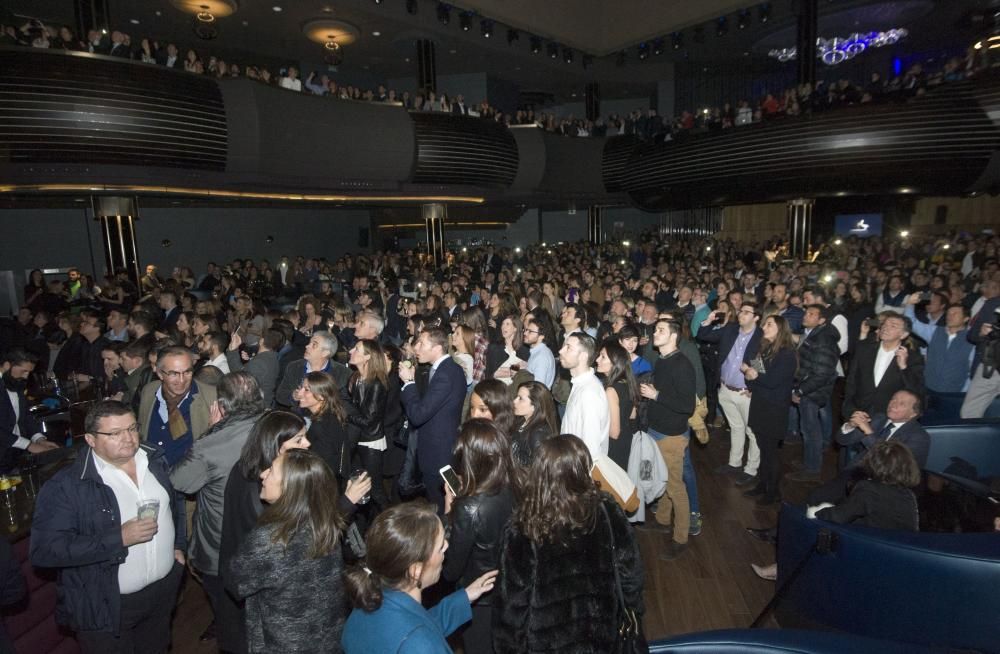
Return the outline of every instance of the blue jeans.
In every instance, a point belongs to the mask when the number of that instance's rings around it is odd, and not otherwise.
[[[691,458],[691,449],[689,446],[685,451],[683,473],[683,480],[687,490],[690,508],[690,512],[695,513],[700,513],[697,485],[697,482]]]
[[[800,427],[803,443],[803,464],[806,471],[813,473],[819,473],[822,465],[823,450],[831,438],[830,434],[832,417],[829,400],[823,407],[806,397],[802,397],[798,406],[800,419]]]

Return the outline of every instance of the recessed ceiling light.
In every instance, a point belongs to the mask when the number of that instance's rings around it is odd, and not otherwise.
[[[451,54],[456,54],[457,52],[457,50],[455,49],[450,49],[449,52]]]
[[[410,61],[410,58],[408,57],[403,60],[407,63],[411,62]]]
[[[381,32],[379,31],[373,31],[372,34],[372,36],[377,37],[381,36]]]
[[[276,5],[272,7],[272,8],[274,12],[280,12],[282,11],[282,7]]]
[[[137,19],[133,18],[129,20],[131,24],[136,25],[140,24],[140,21]]]
[[[155,10],[155,15],[158,16],[158,17],[162,15],[161,12],[162,11],[157,10],[156,12]]]
[[[245,21],[242,21],[242,25],[245,27],[249,25],[249,22],[247,20],[243,20]]]

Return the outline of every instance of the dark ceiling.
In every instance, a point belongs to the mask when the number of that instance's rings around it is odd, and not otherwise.
[[[272,66],[301,61],[307,70],[322,69],[322,46],[306,40],[301,27],[312,18],[335,18],[355,25],[361,33],[358,42],[345,48],[345,60],[337,72],[342,80],[385,80],[415,76],[415,39],[424,38],[435,40],[438,75],[483,72],[514,84],[523,91],[544,90],[563,102],[581,96],[586,82],[600,81],[604,98],[645,97],[654,92],[658,81],[671,79],[675,62],[695,62],[716,67],[748,57],[766,63],[768,50],[776,45],[794,45],[795,21],[793,0],[774,0],[765,4],[768,21],[762,24],[761,3],[719,0],[455,0],[461,7],[450,5],[448,25],[441,23],[437,0],[237,0],[238,11],[218,21],[219,38],[200,42],[191,30],[193,18],[174,7],[169,0],[108,0],[112,25],[130,33],[134,42],[146,35],[175,42],[183,49],[192,47],[204,54],[220,54],[228,61]],[[843,36],[851,32],[906,27],[910,33],[905,46],[914,50],[949,47],[972,41],[985,27],[974,20],[993,0],[820,0],[820,36]],[[18,19],[35,16],[45,22],[74,25],[72,0],[5,0],[6,9]],[[547,57],[545,48],[553,41],[574,49],[573,63]],[[640,62],[635,45],[650,42],[650,57]],[[531,36],[542,37],[542,52],[532,54]],[[681,30],[683,45],[674,50],[670,33]],[[653,38],[662,37],[664,53],[653,56]],[[481,20],[492,21],[492,37],[483,38]],[[716,35],[720,16],[727,17],[725,36]],[[508,43],[508,26],[517,27],[518,40]],[[462,13],[469,14],[470,30],[461,30]],[[583,67],[584,52],[594,57],[588,68]],[[618,59],[621,49],[626,51],[624,63]],[[701,26],[703,39],[695,36]]]

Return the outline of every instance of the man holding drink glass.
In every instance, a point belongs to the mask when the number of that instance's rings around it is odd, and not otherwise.
[[[140,444],[137,419],[127,405],[111,400],[96,403],[85,420],[86,440],[90,448],[43,486],[37,500],[32,529],[30,554],[33,565],[61,569],[57,621],[75,631],[82,652],[166,652],[170,641],[170,618],[183,572],[185,544],[185,515],[183,499],[172,487],[163,451],[149,444]]]

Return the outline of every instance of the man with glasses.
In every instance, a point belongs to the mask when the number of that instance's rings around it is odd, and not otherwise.
[[[195,383],[193,377],[194,358],[190,350],[182,347],[167,347],[158,354],[155,371],[161,382],[149,382],[142,390],[138,416],[143,440],[163,449],[167,463],[171,467],[183,458],[196,439],[201,437],[212,425],[211,406],[217,400],[214,387]]]
[[[183,498],[172,488],[163,450],[139,441],[139,425],[132,411],[121,402],[107,400],[96,403],[85,419],[86,443],[91,447],[44,485],[37,498],[32,527],[30,557],[34,566],[60,569],[57,621],[75,632],[83,653],[166,652],[170,641],[171,615],[183,573],[186,531]]]
[[[736,480],[737,485],[747,485],[755,481],[759,465],[760,455],[756,440],[748,425],[750,397],[741,367],[744,363],[748,364],[758,353],[763,332],[758,325],[761,313],[755,302],[744,302],[738,311],[736,322],[718,326],[713,325],[715,320],[724,316],[724,311],[713,311],[701,324],[697,333],[697,339],[704,342],[719,344],[719,404],[730,426],[730,453],[728,463],[716,469],[716,473],[737,475]],[[747,453],[745,468],[743,464],[744,449]]]
[[[556,368],[554,355],[547,342],[552,332],[550,321],[546,331],[544,321],[548,321],[547,315],[543,317],[544,311],[531,313],[526,320],[523,329],[523,342],[531,348],[526,369],[537,380],[551,390],[556,374]]]

